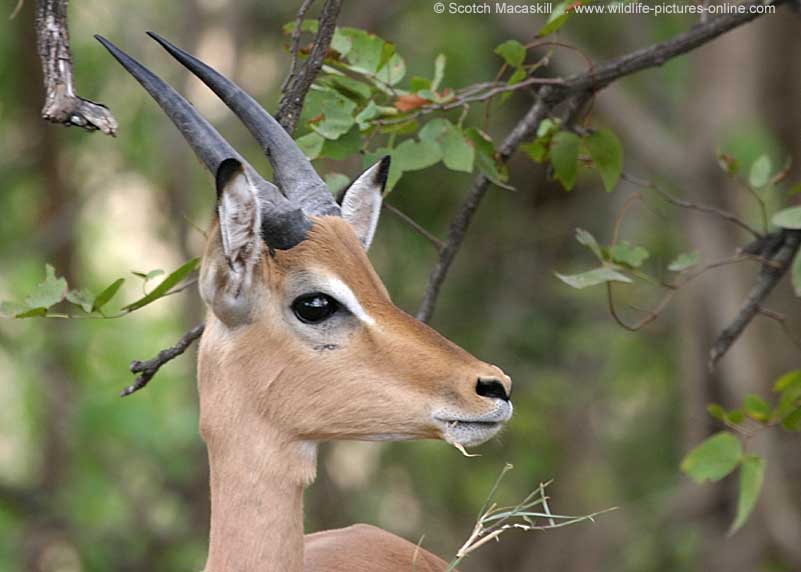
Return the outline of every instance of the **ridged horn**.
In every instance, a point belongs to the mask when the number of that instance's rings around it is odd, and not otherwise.
[[[340,215],[340,209],[324,182],[316,172],[308,159],[291,137],[275,119],[248,94],[233,82],[209,66],[185,51],[177,47],[154,32],[146,32],[184,66],[200,79],[236,114],[258,142],[273,166],[276,182],[284,194],[303,209],[308,215]]]
[[[284,250],[291,248],[305,239],[311,224],[303,212],[288,201],[275,186],[262,178],[197,110],[181,95],[141,64],[99,34],[94,36],[111,54],[145,89],[155,100],[180,131],[198,157],[214,176],[224,159],[234,158],[241,162],[257,189],[263,212],[262,233],[265,240],[271,247]]]

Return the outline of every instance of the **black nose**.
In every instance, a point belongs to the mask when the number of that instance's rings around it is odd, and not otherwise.
[[[484,378],[479,378],[476,385],[476,393],[480,396],[484,397],[501,399],[505,401],[509,401],[509,396],[503,384],[498,379]]]

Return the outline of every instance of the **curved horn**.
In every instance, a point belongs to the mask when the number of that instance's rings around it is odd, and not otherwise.
[[[146,32],[183,65],[198,77],[222,99],[229,108],[233,110],[257,140],[272,164],[277,183],[286,196],[297,203],[309,215],[340,215],[340,209],[324,182],[316,172],[306,156],[280,124],[249,95],[233,82],[203,62],[153,32]]]
[[[137,61],[118,48],[102,36],[94,36],[112,55],[146,90],[156,101],[176,126],[190,145],[195,153],[212,174],[216,174],[218,168],[225,159],[234,158],[243,163],[255,185],[266,216],[262,222],[262,233],[267,243],[272,247],[279,249],[290,249],[305,239],[311,224],[300,209],[293,206],[280,192],[276,187],[261,177],[196,109],[180,94]]]

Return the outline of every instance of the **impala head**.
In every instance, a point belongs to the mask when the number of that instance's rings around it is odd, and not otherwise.
[[[262,178],[183,97],[134,60],[102,38],[98,38],[158,102],[216,178],[217,219],[208,240],[200,280],[201,294],[210,310],[199,358],[202,433],[208,442],[222,441],[237,423],[280,430],[289,440],[439,438],[463,445],[476,445],[492,437],[511,416],[510,379],[497,367],[484,363],[396,307],[366,256],[378,219],[390,159],[386,157],[357,178],[337,203],[302,152],[279,124],[240,88],[203,63],[158,36],[150,35],[202,80],[239,116],[261,145],[273,166],[277,187]]]

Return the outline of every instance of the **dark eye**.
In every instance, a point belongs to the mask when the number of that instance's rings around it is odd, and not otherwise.
[[[338,311],[340,305],[335,299],[328,295],[321,293],[314,293],[298,297],[292,304],[292,309],[294,313],[302,322],[310,324],[317,324],[322,322]]]

